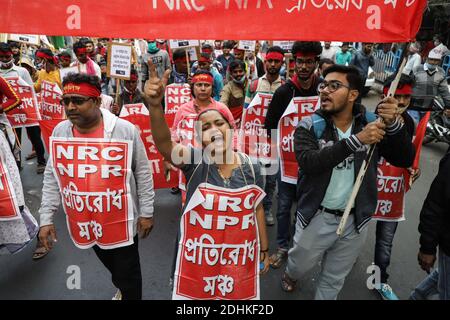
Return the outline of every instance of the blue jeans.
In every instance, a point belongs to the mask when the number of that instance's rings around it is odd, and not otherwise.
[[[269,214],[273,203],[273,197],[276,186],[277,178],[277,174],[273,174],[275,175],[266,175],[265,178],[266,179],[265,184],[264,190],[266,194],[265,198],[263,200],[263,205],[266,215]]]
[[[427,299],[432,295],[438,293],[440,300],[450,300],[450,256],[446,255],[442,250],[439,250],[438,264],[438,268],[431,272],[414,290],[410,295],[410,299],[415,300],[423,300]]]
[[[398,222],[384,221],[377,221],[376,230],[376,234],[375,255],[374,260],[375,264],[380,268],[381,274],[381,283],[387,283],[388,276],[387,269],[390,264],[391,254],[393,241],[398,224]]]
[[[283,249],[288,250],[291,236],[291,208],[293,203],[296,199],[296,185],[287,183],[281,181],[281,174],[279,173],[277,177],[278,189],[278,198],[277,223],[277,241],[278,247]]]

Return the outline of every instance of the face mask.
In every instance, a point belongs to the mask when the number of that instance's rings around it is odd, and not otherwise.
[[[239,79],[235,79],[234,77],[232,78],[233,82],[237,83],[235,84],[239,84],[241,85],[245,83],[246,77],[245,75],[243,76]]]
[[[8,62],[0,62],[0,68],[3,69],[9,69],[13,67],[14,63],[14,59],[12,59]]]
[[[430,63],[425,63],[425,67],[426,66],[428,70],[433,71],[435,70],[437,66],[436,65],[428,64]]]
[[[152,42],[148,44],[148,51],[151,53],[155,53],[159,51],[159,47],[158,49],[156,42]]]

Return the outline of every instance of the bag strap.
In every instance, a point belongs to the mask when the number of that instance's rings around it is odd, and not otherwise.
[[[316,113],[315,112],[312,116],[313,126],[314,132],[317,139],[321,138],[324,132],[326,126],[326,122],[325,119]],[[367,124],[368,123],[374,122],[377,118],[377,116],[372,112],[365,111],[365,116]]]

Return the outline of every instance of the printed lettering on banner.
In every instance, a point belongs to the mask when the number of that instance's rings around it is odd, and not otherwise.
[[[178,251],[174,284],[173,299],[219,299],[228,300],[251,299],[259,299],[260,295],[259,284],[259,238],[255,210],[264,196],[264,191],[257,186],[253,185],[237,189],[227,189],[204,183],[197,188],[186,206],[181,221],[181,238]]]
[[[279,122],[278,127],[278,150],[280,158],[280,163],[281,177],[282,181],[293,184],[297,184],[298,168],[298,163],[297,163],[294,151],[294,133],[299,121],[304,117],[312,115],[319,107],[319,96],[312,96],[310,97],[294,97],[291,101]]]
[[[109,249],[126,246],[133,243],[133,224],[134,220],[133,205],[130,190],[131,166],[133,142],[124,140],[85,138],[64,138],[50,137],[50,143],[51,157],[54,175],[57,179],[62,197],[62,201],[70,236],[77,247],[84,249],[97,245],[102,248]]]
[[[165,114],[173,114],[177,113],[180,106],[192,100],[191,90],[189,84],[171,84],[166,86],[165,93]]]
[[[46,120],[59,119],[66,119],[64,106],[61,104],[62,94],[63,94],[60,88],[56,83],[52,83],[47,81],[42,81],[41,90],[41,105],[40,103],[42,119]]]

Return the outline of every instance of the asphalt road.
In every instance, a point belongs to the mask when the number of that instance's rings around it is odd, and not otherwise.
[[[36,241],[15,256],[0,256],[0,299],[111,299],[116,290],[111,283],[109,275],[92,250],[80,250],[73,245],[66,228],[64,213],[60,210],[56,218],[58,241],[50,254],[43,259],[36,262],[31,259]],[[437,172],[439,161],[447,149],[447,145],[435,143],[424,147],[421,157],[422,175],[407,195],[406,210],[407,219],[399,225],[394,242],[390,272],[390,284],[401,299],[407,299],[411,290],[425,277],[425,273],[421,271],[417,263],[417,255],[419,234],[417,230],[419,213],[431,183]],[[148,239],[139,242],[143,280],[143,299],[170,299],[171,295],[169,284],[169,278],[173,256],[175,238],[181,206],[179,196],[170,194],[169,190],[158,190],[156,194],[155,213],[155,227]],[[371,221],[368,239],[363,250],[346,282],[338,299],[353,300],[364,299],[368,300],[379,299],[378,294],[367,289],[366,284],[368,276],[366,269],[373,262],[375,234],[375,223]],[[314,295],[315,278],[319,268],[314,270],[301,281],[296,292],[288,294],[281,291],[280,278],[283,268],[276,270],[272,269],[261,280],[261,298],[266,299],[312,299]],[[36,217],[42,191],[42,176],[35,173],[35,160],[24,162],[22,176],[27,204]],[[66,284],[70,274],[66,273],[71,266],[78,266],[81,274],[81,289],[69,289]],[[378,95],[372,92],[363,102],[371,108],[377,103]],[[269,234],[272,252],[275,248],[276,227],[269,227]],[[27,155],[31,149],[28,141],[24,141],[23,157]]]

